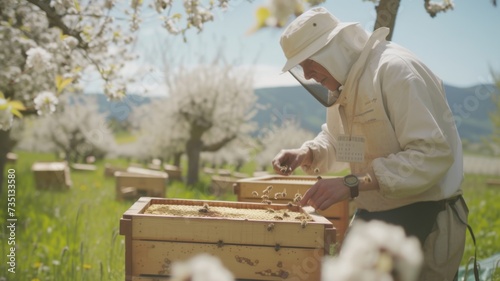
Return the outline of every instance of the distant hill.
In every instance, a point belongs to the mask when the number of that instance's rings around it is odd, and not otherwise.
[[[300,86],[292,86],[290,87],[262,88],[254,90],[258,100],[258,113],[254,118],[261,128],[267,127],[274,123],[278,125],[285,120],[296,120],[303,128],[317,134],[325,120],[326,109]],[[489,116],[497,109],[491,101],[491,92],[499,93],[493,85],[486,84],[466,88],[462,88],[445,85],[448,101],[456,120],[461,138],[474,142],[479,142],[482,138],[490,136],[492,132],[492,124]],[[119,102],[109,102],[104,95],[97,95],[100,110],[109,113],[109,117],[119,122],[126,121],[134,107],[148,103],[161,97],[146,97],[135,95],[129,95],[123,100]]]
[[[326,109],[311,96],[300,86],[286,87],[257,89],[255,92],[258,97],[259,103],[265,105],[266,110],[261,111],[254,119],[262,126],[271,122],[275,122],[281,118],[288,119],[295,119],[299,121],[302,127],[315,133],[319,132],[321,124],[325,121]],[[496,106],[492,102],[491,96],[493,92],[498,95],[498,91],[492,84],[486,84],[465,88],[461,88],[445,85],[448,102],[456,120],[459,132],[462,139],[466,139],[472,142],[478,142],[483,138],[491,135],[492,131],[492,126],[490,115],[496,110]]]

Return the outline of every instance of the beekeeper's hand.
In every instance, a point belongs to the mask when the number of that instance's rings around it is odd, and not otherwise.
[[[296,149],[289,149],[281,150],[275,157],[272,162],[273,168],[277,174],[284,175],[289,175],[298,167],[302,165],[310,165],[312,161],[312,151],[306,147]]]
[[[339,177],[340,178],[322,179],[318,180],[311,188],[307,190],[299,203],[302,206],[309,205],[316,209],[320,210],[324,210],[336,203],[350,198],[350,189],[343,184],[343,178]]]

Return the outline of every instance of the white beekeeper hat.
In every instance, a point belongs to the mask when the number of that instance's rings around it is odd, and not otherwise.
[[[287,62],[281,71],[286,72],[298,64],[307,59],[324,47],[345,27],[357,24],[356,22],[348,22],[344,23],[340,21],[323,7],[315,7],[303,13],[287,26],[281,37],[280,42],[283,51],[287,59]]]

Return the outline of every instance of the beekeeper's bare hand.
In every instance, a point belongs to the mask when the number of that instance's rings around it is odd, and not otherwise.
[[[332,178],[330,179],[321,179],[316,182],[311,188],[307,190],[303,197],[301,201],[299,202],[301,206],[309,205],[316,209],[320,210],[324,210],[336,203],[350,198],[350,191],[348,187],[344,185],[343,178]]]
[[[301,148],[297,149],[289,149],[281,150],[275,157],[272,162],[273,168],[277,174],[284,175],[289,175],[298,167],[302,165],[307,165],[311,163],[312,159],[312,151],[308,148]]]

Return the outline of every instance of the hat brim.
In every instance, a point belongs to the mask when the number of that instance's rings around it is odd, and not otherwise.
[[[359,23],[356,22],[347,22],[343,23],[339,23],[331,32],[324,34],[318,38],[293,57],[289,58],[285,64],[282,70],[283,73],[288,71],[313,55],[324,47],[343,29],[349,26],[355,25]]]

